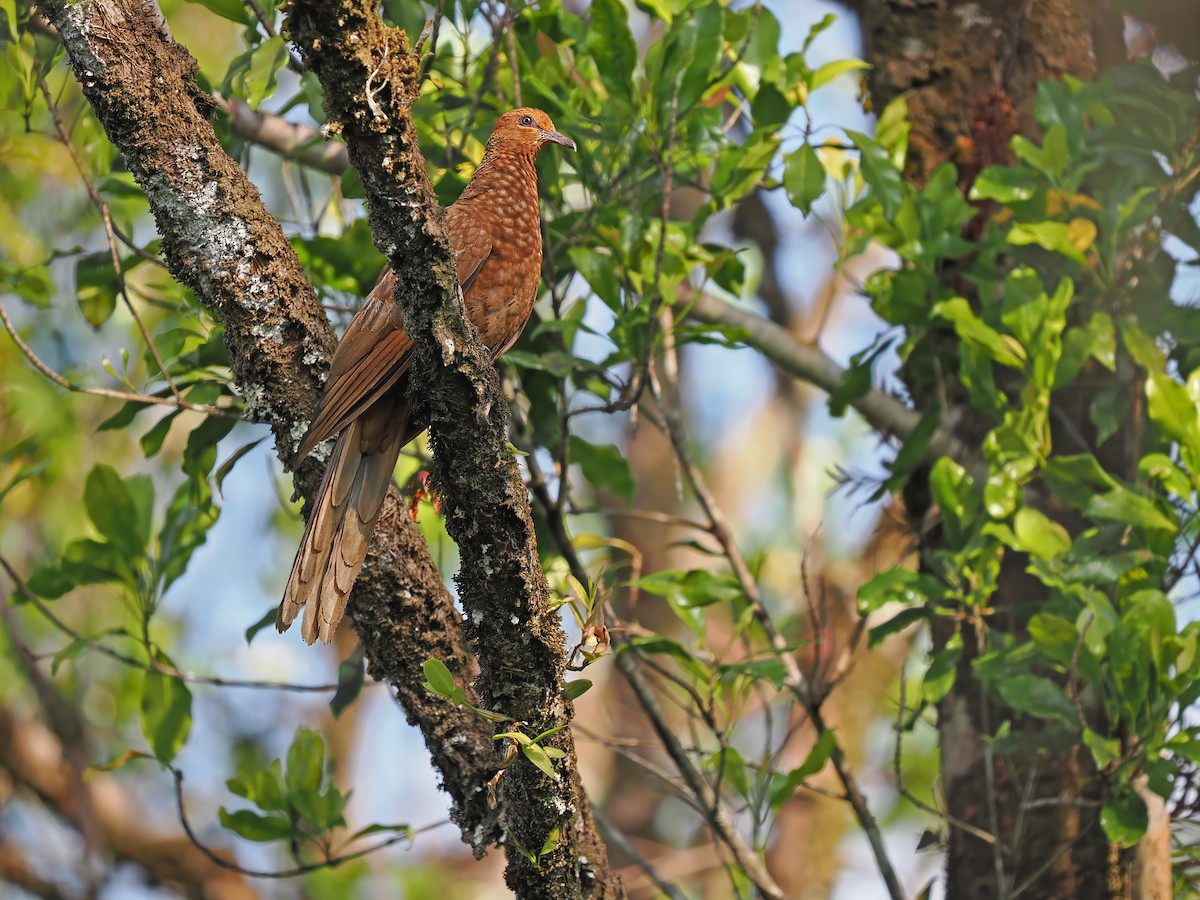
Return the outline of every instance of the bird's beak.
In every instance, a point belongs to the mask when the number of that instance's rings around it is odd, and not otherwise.
[[[576,144],[573,140],[558,132],[553,130],[541,130],[541,136],[545,141],[557,143],[568,148],[573,151],[577,150]]]

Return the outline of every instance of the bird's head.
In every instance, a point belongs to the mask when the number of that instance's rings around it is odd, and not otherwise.
[[[487,151],[495,152],[521,153],[535,155],[547,144],[553,142],[576,151],[575,142],[557,131],[551,119],[544,111],[533,108],[519,108],[503,114],[498,120],[487,144]]]

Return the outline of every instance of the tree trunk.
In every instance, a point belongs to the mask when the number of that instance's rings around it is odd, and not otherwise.
[[[973,676],[972,665],[983,645],[983,626],[962,622],[934,630],[935,649],[942,647],[956,629],[964,644],[953,686],[938,707],[946,833],[946,894],[950,897],[1108,898],[1170,895],[1169,843],[1162,840],[1167,825],[1159,797],[1149,797],[1153,826],[1136,853],[1111,845],[1100,822],[1101,786],[1089,751],[1079,746],[994,752],[989,741],[1003,722],[1011,721],[1011,748],[1040,730],[1040,721],[1021,718],[998,703]],[[906,176],[920,186],[942,162],[956,162],[963,191],[987,164],[1010,162],[1009,143],[1013,134],[1034,132],[1032,106],[1039,81],[1067,76],[1088,80],[1103,66],[1124,61],[1120,17],[1085,0],[1048,0],[1044,2],[864,0],[861,6],[866,59],[873,65],[869,87],[876,111],[906,92],[911,126]],[[1028,641],[1025,625],[1047,595],[1046,587],[1025,572],[1029,560],[1021,554],[1007,553],[985,626],[991,640],[1008,633],[1016,642]],[[1063,392],[1062,406],[1071,422],[1054,437],[1056,451],[1093,453],[1109,471],[1126,472],[1137,463],[1136,449],[1117,439],[1100,448],[1086,411],[1095,387],[1085,397]],[[945,415],[953,417],[960,434],[978,442],[989,426],[951,400]],[[938,386],[904,373],[919,410],[939,404]],[[905,495],[918,522],[929,502],[918,472]],[[922,554],[937,550],[940,530],[934,528],[923,537]],[[1071,518],[1055,507],[1054,516],[1073,531]],[[1052,498],[1041,501],[1049,513]]]

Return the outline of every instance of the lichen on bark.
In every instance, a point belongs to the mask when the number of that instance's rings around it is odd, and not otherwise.
[[[548,729],[562,728],[544,743],[564,751],[552,780],[522,757],[502,773],[498,790],[508,854],[507,884],[522,899],[620,896],[620,882],[611,874],[578,775],[569,724],[573,710],[564,693],[565,640],[540,566],[526,489],[507,445],[507,410],[491,358],[483,349],[465,315],[444,224],[417,141],[409,106],[416,92],[419,67],[402,32],[386,27],[367,0],[294,0],[288,13],[287,32],[323,85],[327,118],[338,123],[369,202],[371,227],[377,245],[389,258],[397,276],[395,296],[417,348],[417,361],[410,379],[410,397],[418,416],[430,423],[437,484],[445,502],[447,529],[460,547],[461,569],[457,581],[467,619],[466,630],[481,668],[476,687],[485,706],[516,721],[531,736]]]
[[[39,6],[61,36],[76,75],[101,124],[146,193],[159,231],[168,268],[223,324],[234,377],[254,419],[270,424],[281,460],[289,460],[315,406],[335,342],[334,333],[287,238],[243,170],[224,151],[208,119],[213,103],[195,82],[196,64],[186,49],[173,40],[154,3],[135,0],[88,0],[75,4],[47,0]],[[403,513],[393,491],[375,537],[375,552],[358,584],[351,608],[374,678],[390,681],[411,722],[418,724],[451,799],[451,817],[478,856],[501,835],[497,812],[486,807],[482,786],[495,770],[490,733],[470,714],[429,697],[420,687],[420,662],[434,655],[465,675],[466,659],[459,617],[418,529]],[[312,457],[296,474],[300,494],[311,498],[321,478],[321,463]]]

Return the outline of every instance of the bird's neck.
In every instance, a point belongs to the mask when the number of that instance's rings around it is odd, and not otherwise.
[[[533,154],[526,152],[515,152],[503,150],[489,149],[462,195],[462,199],[499,191],[508,192],[512,201],[530,201],[537,206],[537,178]]]

